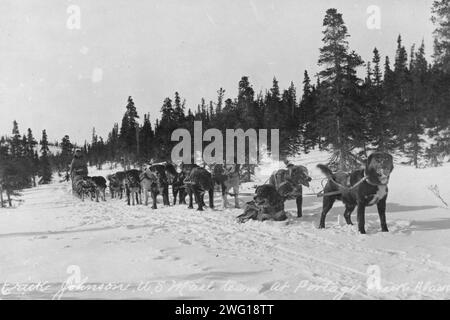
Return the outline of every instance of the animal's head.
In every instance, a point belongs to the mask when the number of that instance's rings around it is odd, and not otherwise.
[[[193,184],[200,186],[204,189],[208,189],[212,186],[214,182],[213,182],[211,173],[205,169],[200,167],[198,167],[192,169],[189,175],[189,178]]]
[[[167,185],[168,184],[168,180],[166,175],[164,171],[162,172],[156,171],[155,173],[157,178],[157,182],[158,186],[162,187]]]
[[[211,173],[211,175],[213,179],[216,183],[221,183],[227,180],[226,172],[224,166],[225,165],[213,163],[215,164],[210,165]]]
[[[164,169],[165,169],[165,173],[168,183],[171,184],[175,181],[178,175],[178,173],[174,165],[170,163],[166,163]]]
[[[188,168],[188,166],[182,162],[181,161],[180,167],[180,171],[186,174],[188,174],[189,173]]]
[[[116,175],[112,175],[107,177],[109,181],[110,185],[111,186],[116,187],[121,185],[121,182]]]
[[[209,167],[213,176],[219,175],[223,174],[224,170],[223,165],[214,163],[210,164],[209,163]]]
[[[262,185],[256,188],[255,193],[254,200],[257,205],[263,205],[267,204],[272,205],[276,205],[279,200],[280,202],[280,196],[275,187],[271,185],[267,184],[266,185]]]
[[[126,178],[128,186],[132,187],[139,186],[140,184],[139,178],[132,174],[127,174],[127,176]]]
[[[294,165],[290,164],[292,165],[288,165],[288,168],[290,179],[293,183],[306,186],[308,188],[312,179],[309,175],[307,168],[303,166],[298,165]]]
[[[83,189],[88,190],[86,191],[91,191],[95,190],[95,184],[92,179],[91,177],[83,177],[82,181],[82,185]]]
[[[376,152],[371,154],[368,158],[366,163],[365,174],[369,177],[369,181],[373,182],[377,184],[387,184],[389,181],[390,175],[393,169],[393,158],[390,154],[382,152]]]
[[[186,174],[187,175],[189,175],[192,170],[192,169],[200,167],[198,165],[194,164],[187,164],[181,163],[180,166],[180,170]]]

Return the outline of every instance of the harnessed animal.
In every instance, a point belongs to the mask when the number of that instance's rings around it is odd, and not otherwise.
[[[211,174],[206,169],[202,168],[195,164],[186,165],[182,163],[181,166],[181,170],[187,175],[184,181],[189,197],[189,204],[188,208],[193,208],[193,202],[192,196],[194,195],[196,202],[198,206],[198,211],[203,211],[203,207],[205,206],[204,199],[204,193],[208,191],[209,199],[209,207],[214,209],[214,183]]]
[[[325,228],[325,222],[326,216],[336,200],[341,200],[345,205],[344,217],[347,224],[352,225],[351,214],[357,206],[358,231],[363,234],[365,233],[365,206],[377,205],[382,232],[388,232],[386,221],[386,201],[388,193],[387,185],[389,181],[389,176],[393,169],[393,159],[391,155],[381,152],[375,152],[369,156],[364,169],[356,170],[350,173],[340,172],[333,173],[326,165],[318,165],[318,167],[325,175],[329,179],[321,195],[323,198],[323,207],[319,224],[319,228]]]
[[[227,194],[229,194],[229,190],[233,187],[233,194],[235,201],[235,208],[239,208],[239,186],[240,182],[239,169],[239,165],[230,165],[214,164],[212,167],[212,178],[215,184],[217,184],[221,186],[223,205],[224,208],[228,207],[229,203],[228,204]]]

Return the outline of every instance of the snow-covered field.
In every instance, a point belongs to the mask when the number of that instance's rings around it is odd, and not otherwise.
[[[443,199],[450,204],[450,165],[420,170],[398,164],[392,172],[387,214],[390,233],[380,233],[376,207],[367,209],[367,235],[359,235],[354,227],[338,225],[337,214],[343,211],[342,204],[335,205],[327,219],[327,230],[317,230],[322,199],[310,195],[304,199],[304,218],[295,218],[294,202],[288,202],[287,206],[292,215],[288,221],[238,224],[234,218],[243,211],[236,209],[222,209],[220,197],[217,193],[216,210],[207,209],[201,213],[183,206],[160,207],[156,210],[143,206],[130,207],[120,200],[101,202],[82,201],[73,197],[68,183],[56,183],[23,191],[23,202],[16,209],[0,209],[0,298],[79,298],[266,299],[378,299],[450,298],[450,210],[427,187],[437,185]],[[316,163],[325,161],[327,155],[323,153],[312,153],[294,160],[308,167],[313,177],[320,178],[320,174],[314,169]],[[258,171],[258,181],[263,183],[272,169],[270,164]],[[320,180],[314,180],[314,186],[304,193],[320,192]],[[246,191],[251,190],[252,184],[246,184]],[[105,170],[98,173],[105,175],[110,171]]]

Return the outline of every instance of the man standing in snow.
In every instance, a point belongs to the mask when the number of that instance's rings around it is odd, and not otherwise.
[[[76,149],[73,159],[70,166],[70,176],[73,178],[74,175],[79,175],[84,177],[88,175],[88,172],[87,163],[84,158],[82,154],[80,149]]]

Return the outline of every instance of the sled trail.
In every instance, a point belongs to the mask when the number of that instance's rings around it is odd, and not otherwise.
[[[236,223],[235,217],[241,213],[242,209],[222,209],[219,193],[215,199],[216,209],[207,208],[202,212],[188,209],[185,205],[165,207],[160,202],[158,210],[143,206],[127,206],[124,200],[115,199],[97,203],[87,200],[83,202],[72,196],[69,183],[56,183],[23,191],[24,203],[17,208],[0,210],[0,283],[34,283],[45,281],[51,284],[48,292],[12,293],[1,298],[27,297],[52,298],[60,286],[70,275],[67,268],[74,265],[79,267],[82,277],[92,284],[110,283],[127,283],[130,287],[124,291],[80,291],[66,292],[64,298],[226,298],[289,299],[314,298],[345,299],[410,298],[450,298],[450,290],[444,287],[450,285],[450,252],[448,248],[450,223],[450,212],[441,206],[432,193],[424,191],[432,183],[440,186],[443,195],[450,193],[443,174],[448,167],[419,171],[401,167],[394,170],[391,181],[387,212],[390,233],[381,233],[376,208],[367,209],[367,235],[358,235],[355,227],[341,226],[337,223],[337,214],[343,211],[342,205],[336,205],[330,213],[326,230],[316,229],[322,200],[311,197],[304,200],[304,218],[295,218],[295,205],[292,200],[287,203],[289,219],[283,222],[262,222],[250,221],[244,224]],[[369,290],[370,272],[374,268],[379,269],[381,290]],[[160,287],[149,285],[147,290],[138,290],[143,282],[159,283]]]

